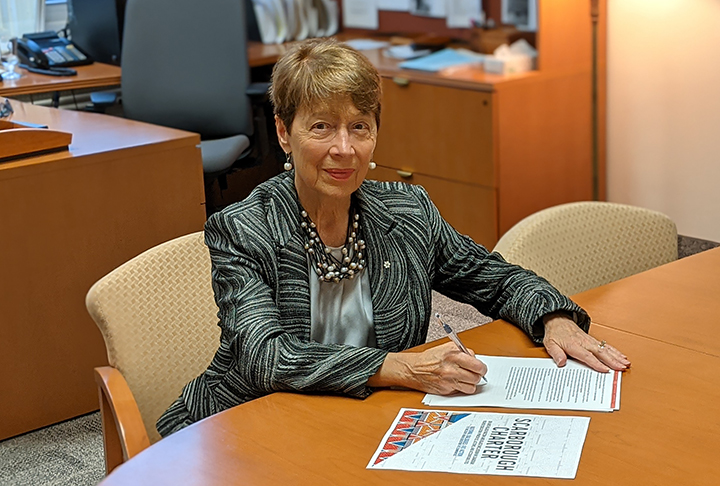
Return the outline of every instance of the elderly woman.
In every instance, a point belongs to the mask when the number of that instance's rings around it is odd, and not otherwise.
[[[362,54],[334,40],[312,40],[300,44],[278,61],[273,72],[271,94],[279,143],[287,155],[286,172],[258,186],[247,199],[211,216],[204,229],[212,260],[212,277],[222,333],[220,347],[206,372],[189,383],[158,422],[158,431],[164,436],[206,416],[276,391],[339,393],[363,399],[376,387],[400,386],[437,394],[472,393],[487,370],[485,364],[449,343],[418,353],[398,353],[425,341],[431,315],[431,289],[475,307],[483,314],[515,323],[550,354],[560,367],[570,355],[601,371],[626,369],[630,364],[626,357],[609,345],[602,347],[586,333],[590,320],[587,314],[543,279],[502,259],[454,230],[439,213],[422,187],[404,184],[365,181],[377,142],[381,105],[380,75]]]

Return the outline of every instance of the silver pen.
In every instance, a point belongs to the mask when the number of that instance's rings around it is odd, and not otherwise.
[[[463,352],[471,356],[475,357],[464,345],[459,338],[457,334],[447,323],[443,322],[441,315],[437,312],[434,317],[436,317],[446,333],[448,338]],[[478,384],[487,384],[487,379],[483,376]]]

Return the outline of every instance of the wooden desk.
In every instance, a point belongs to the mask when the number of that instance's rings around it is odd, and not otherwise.
[[[12,97],[22,95],[88,88],[99,88],[120,85],[121,81],[121,71],[120,67],[96,62],[90,65],[74,67],[78,72],[77,76],[60,77],[30,73],[22,68],[23,77],[17,80],[0,82],[0,96]]]
[[[574,300],[589,312],[594,323],[720,357],[720,333],[719,329],[720,313],[720,248],[716,248],[661,266],[649,272],[644,272],[574,296]]]
[[[121,67],[96,62],[90,65],[73,67],[78,72],[77,76],[58,77],[31,73],[23,69],[19,69],[23,75],[19,80],[0,82],[0,96],[12,97],[23,95],[45,93],[78,89],[93,88],[101,88],[121,85]],[[248,45],[248,59],[251,67],[258,67],[274,64],[280,56],[286,52],[293,43],[268,45],[250,41]]]
[[[101,484],[107,486],[182,484],[207,486],[235,484],[352,485],[388,484],[405,485],[485,484],[490,485],[566,485],[567,480],[393,471],[369,471],[364,468],[401,407],[428,408],[421,404],[422,394],[416,391],[378,391],[364,401],[349,398],[278,393],[247,403],[211,417],[158,442],[115,470]],[[715,459],[720,442],[720,423],[715,419],[720,413],[720,360],[712,356],[613,329],[598,327],[593,334],[618,346],[633,358],[633,369],[624,374],[621,409],[613,413],[536,410],[527,413],[590,416],[591,421],[574,485],[629,485],[714,484],[720,474],[720,463]],[[534,347],[523,333],[507,323],[498,321],[463,333],[462,339],[480,354],[546,356],[542,348]],[[477,408],[471,410],[513,412],[508,409]]]
[[[104,341],[85,308],[84,299],[87,291],[96,280],[142,251],[177,236],[201,230],[205,221],[203,177],[198,135],[190,133],[98,114],[52,109],[13,101],[15,120],[46,124],[52,129],[73,132],[73,142],[68,151],[0,163],[0,370],[0,440],[21,433],[98,409],[97,393],[92,374],[93,367],[107,363]]]
[[[248,56],[248,60],[250,67],[257,67],[274,65],[277,61],[295,42],[291,42],[280,44],[266,44],[256,41],[248,41],[247,48]]]
[[[488,75],[478,68],[453,75],[431,74],[398,69],[396,61],[368,52],[369,57],[378,67],[383,80],[383,107],[380,132],[374,158],[379,167],[367,176],[383,180],[404,181],[424,186],[445,219],[458,230],[489,248],[493,247],[501,235],[521,219],[541,209],[559,204],[591,198],[589,109],[585,88],[589,80],[587,73],[577,72],[558,76],[551,73],[533,72],[512,76]]]

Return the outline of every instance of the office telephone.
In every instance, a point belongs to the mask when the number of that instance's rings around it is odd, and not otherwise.
[[[75,75],[76,71],[67,67],[89,64],[93,62],[88,56],[66,39],[59,37],[54,31],[26,34],[18,41],[17,49],[21,67],[37,73],[63,76]]]

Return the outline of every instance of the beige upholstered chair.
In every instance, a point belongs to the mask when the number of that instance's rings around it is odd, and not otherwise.
[[[207,368],[219,344],[220,329],[217,325],[217,312],[212,289],[209,251],[204,243],[202,231],[177,238],[148,250],[114,270],[92,286],[86,297],[87,308],[101,331],[106,345],[110,366],[94,369],[99,390],[105,450],[106,468],[108,472],[159,439],[155,423],[164,410],[179,396],[184,385]]]
[[[547,279],[561,291],[569,296],[631,275],[677,259],[677,230],[673,221],[661,213],[633,206],[603,202],[576,202],[552,207],[538,212],[522,220],[501,237],[494,249],[509,261],[534,271]]]

